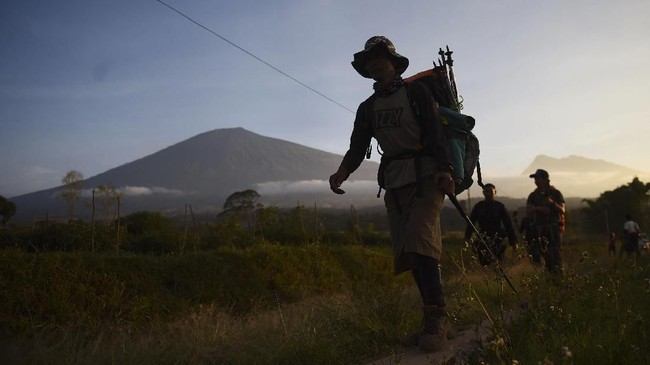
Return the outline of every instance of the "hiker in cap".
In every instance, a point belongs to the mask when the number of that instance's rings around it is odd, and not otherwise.
[[[561,192],[554,187],[550,185],[550,180],[548,172],[542,169],[538,169],[535,173],[528,176],[533,179],[537,188],[527,197],[527,215],[532,218],[537,231],[537,242],[541,247],[546,268],[548,272],[556,274],[561,274],[562,266],[561,243],[565,211],[565,201]]]
[[[486,183],[483,188],[484,200],[477,203],[473,208],[470,214],[470,219],[473,224],[477,225],[485,242],[490,246],[486,248],[481,246],[481,241],[475,242],[472,245],[479,261],[483,265],[489,265],[495,258],[502,262],[506,246],[502,243],[506,235],[510,245],[515,252],[517,247],[515,231],[512,222],[504,204],[495,199],[497,192],[494,184]],[[468,223],[465,232],[465,241],[469,243],[473,234],[473,229]]]
[[[343,195],[341,185],[361,164],[374,136],[383,152],[378,177],[379,185],[385,190],[384,203],[388,213],[394,259],[394,269],[396,274],[408,271],[412,273],[423,303],[424,328],[412,337],[423,351],[434,352],[444,348],[451,333],[450,323],[446,312],[439,267],[442,250],[440,222],[440,213],[445,195],[454,193],[447,139],[441,129],[437,105],[428,88],[418,81],[406,85],[401,76],[410,63],[407,58],[397,53],[392,42],[383,36],[373,36],[366,42],[363,50],[354,54],[353,67],[361,76],[375,80],[373,94],[358,107],[350,140],[350,146],[337,171],[329,177],[331,191]]]

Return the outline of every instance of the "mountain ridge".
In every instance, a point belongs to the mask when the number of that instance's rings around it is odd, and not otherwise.
[[[374,206],[383,205],[383,199],[375,198],[377,162],[365,160],[344,185],[345,196],[330,193],[327,178],[339,166],[342,156],[284,140],[263,136],[238,127],[207,131],[125,164],[116,167],[86,179],[84,199],[89,202],[92,189],[102,184],[115,186],[123,196],[122,215],[145,209],[172,214],[182,211],[187,203],[200,211],[218,212],[226,198],[235,191],[254,189],[262,195],[261,203],[283,206],[313,203],[325,207]],[[539,155],[519,176],[497,177],[486,180],[486,170],[483,171],[484,182],[493,182],[501,197],[522,198],[535,188],[527,175],[539,168],[549,170],[552,182],[568,197],[590,198],[597,196],[606,189],[612,189],[643,173],[602,160],[596,160],[574,155],[562,158]],[[12,198],[17,206],[16,218],[29,219],[36,217],[65,217],[67,213],[66,203],[59,197],[62,185]],[[89,207],[79,203],[79,216],[89,216]],[[470,192],[473,197],[482,197],[480,189],[475,183]]]

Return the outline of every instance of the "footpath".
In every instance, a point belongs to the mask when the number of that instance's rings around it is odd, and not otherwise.
[[[448,340],[448,344],[447,349],[434,353],[425,353],[421,351],[415,346],[402,349],[399,353],[394,354],[390,356],[375,360],[365,365],[463,365],[468,364],[468,356],[473,352],[485,345],[491,332],[489,322],[485,320],[474,327],[458,331],[453,339]]]

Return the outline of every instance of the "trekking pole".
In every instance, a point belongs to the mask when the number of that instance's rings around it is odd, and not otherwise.
[[[442,77],[446,86],[445,91],[449,100],[449,104],[454,104],[454,106],[449,105],[454,110],[458,111],[458,104],[457,95],[455,95],[449,76],[447,65],[446,53],[440,47],[438,53],[441,56],[438,60],[439,66],[436,65],[434,60],[434,67],[438,69],[439,73]]]
[[[451,56],[453,52],[450,50],[447,44],[445,53],[441,48],[438,54],[443,53],[446,57],[445,63],[448,67],[448,71],[450,84],[453,96],[457,106],[458,112],[461,109],[458,94],[454,71],[453,66],[454,61]]]
[[[447,196],[458,211],[465,220],[467,224],[471,227],[476,234],[481,244],[484,246],[486,250],[495,261],[496,263],[496,271],[503,276],[505,280],[512,290],[517,296],[519,299],[519,294],[512,283],[510,279],[505,272],[502,267],[498,259],[494,254],[487,243],[482,236],[478,230],[464,210],[457,199],[455,195],[449,193]]]

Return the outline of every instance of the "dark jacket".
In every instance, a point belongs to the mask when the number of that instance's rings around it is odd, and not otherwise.
[[[474,224],[478,224],[480,231],[491,236],[497,235],[504,239],[507,235],[509,243],[511,246],[516,244],[516,235],[509,215],[505,207],[501,202],[484,200],[477,203],[472,210],[470,215],[470,219]],[[473,231],[468,223],[465,233],[465,239],[469,239],[472,235]]]
[[[548,201],[549,195],[553,200],[555,202],[564,204],[565,200],[561,192],[552,186],[543,189],[537,188],[531,193],[529,195],[527,199],[527,205],[539,207],[542,206],[549,206]],[[550,209],[549,213],[535,212],[534,221],[537,226],[555,225],[559,226],[561,222],[560,212],[555,209]]]

